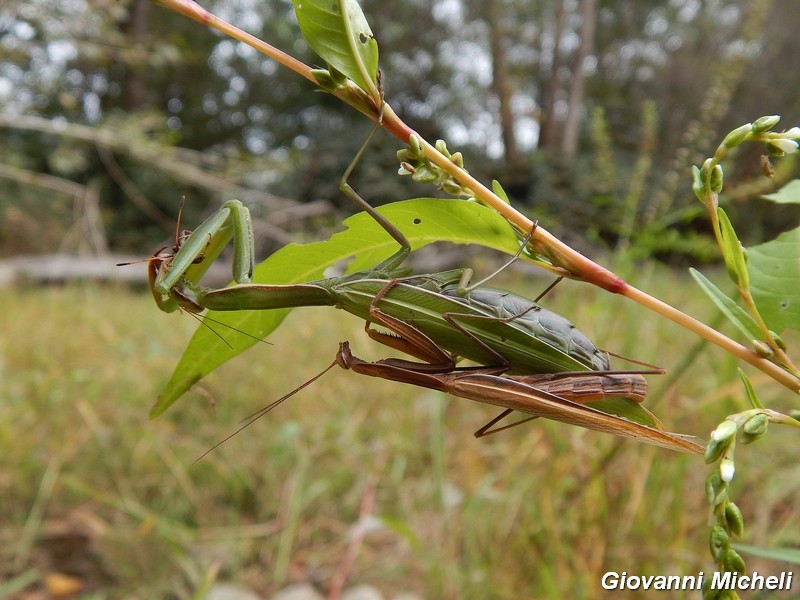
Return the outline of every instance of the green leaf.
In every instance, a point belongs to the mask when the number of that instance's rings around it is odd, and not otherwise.
[[[738,372],[745,388],[746,393],[748,400],[753,408],[758,409],[764,409],[765,407],[758,397],[754,387],[745,372],[740,368],[738,368]]]
[[[508,196],[500,183],[496,180],[492,180],[491,184],[492,186],[492,191],[502,200],[506,203],[510,205],[510,200]]]
[[[702,173],[700,169],[696,166],[692,166],[692,171],[693,183],[692,188],[695,195],[700,201],[705,203],[705,194],[706,188]]]
[[[658,419],[638,402],[627,398],[604,398],[604,399],[586,403],[586,405],[599,411],[618,416],[640,424],[658,429],[663,429],[662,425]]]
[[[763,336],[758,326],[752,317],[697,270],[690,268],[689,271],[697,283],[706,294],[738,329],[751,341],[761,339]]]
[[[800,564],[800,549],[794,548],[763,548],[755,546],[738,544],[732,546],[738,551],[742,553],[771,560],[795,564]]]
[[[762,197],[777,203],[790,204],[800,203],[800,180],[796,179],[789,182],[779,190],[773,193],[763,195]]]
[[[290,244],[277,251],[256,267],[253,278],[256,283],[288,284],[305,282],[323,278],[325,270],[351,258],[347,271],[353,272],[372,267],[398,250],[398,244],[367,214],[359,213],[345,220],[346,230],[335,234],[329,240],[304,245]],[[512,255],[519,249],[519,239],[504,218],[491,209],[471,201],[422,198],[385,205],[378,210],[404,233],[414,249],[439,241],[463,244],[474,243]],[[207,374],[256,343],[253,339],[237,335],[235,340],[229,340],[228,326],[262,338],[268,336],[288,314],[288,309],[258,311],[208,312],[208,316],[222,324],[208,323],[212,327],[226,335],[224,340],[204,326],[197,328],[171,378],[150,414],[152,418],[162,413],[193,385]],[[233,348],[225,344],[234,341]]]
[[[346,76],[371,95],[377,96],[378,46],[365,16],[356,0],[292,0],[302,33],[315,52],[332,67]]]
[[[746,262],[744,250],[727,215],[724,210],[720,207],[717,211],[722,237],[722,244],[721,248],[728,273],[733,282],[741,289],[749,289],[749,275]]]
[[[760,313],[770,329],[780,332],[787,328],[800,330],[800,265],[800,227],[780,235],[774,240],[748,249],[750,279],[752,295]]]

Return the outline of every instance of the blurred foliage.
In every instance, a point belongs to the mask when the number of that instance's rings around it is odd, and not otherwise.
[[[499,179],[514,201],[571,243],[605,247],[635,257],[708,259],[707,226],[690,190],[689,166],[712,144],[713,135],[761,114],[782,114],[787,127],[798,122],[796,53],[791,51],[800,16],[780,2],[735,0],[714,2],[605,0],[597,3],[594,46],[582,66],[587,76],[577,154],[565,159],[561,144],[583,17],[575,3],[552,0],[534,3],[517,0],[389,3],[363,0],[364,9],[381,46],[381,65],[387,98],[404,119],[428,139],[442,138],[465,155],[467,168],[481,180]],[[310,93],[310,86],[251,50],[145,0],[85,0],[76,8],[50,1],[0,7],[0,195],[0,255],[95,248],[67,240],[95,199],[111,248],[146,252],[169,231],[182,193],[187,195],[185,222],[194,223],[228,197],[242,197],[263,226],[258,233],[272,249],[301,230],[334,226],[339,219],[318,211],[305,213],[296,206],[325,199],[350,212],[336,185],[370,124],[328,95]],[[204,6],[233,23],[312,64],[316,59],[301,37],[290,4],[276,0],[216,1]],[[353,186],[374,203],[431,194],[431,190],[395,176],[397,144],[384,136],[374,143],[354,175]],[[777,215],[773,206],[736,203],[742,237],[769,237],[797,221],[796,211]],[[737,187],[759,194],[777,187],[760,177],[757,156],[741,153],[729,196],[735,202]],[[506,104],[513,115],[513,138],[506,137],[498,114]],[[511,86],[507,98],[495,88],[501,61]],[[778,166],[778,180],[789,178],[792,165]],[[33,126],[21,116],[43,119]]]

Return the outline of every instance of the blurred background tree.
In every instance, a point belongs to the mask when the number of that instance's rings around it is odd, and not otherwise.
[[[705,237],[706,227],[690,189],[689,166],[711,150],[718,135],[763,114],[781,114],[787,127],[799,122],[796,37],[800,16],[786,0],[546,0],[445,0],[396,2],[362,1],[381,46],[381,62],[387,97],[404,119],[429,138],[440,137],[465,153],[467,168],[482,180],[500,179],[514,201],[571,243],[672,260],[717,256]],[[309,93],[311,87],[256,52],[144,0],[87,0],[69,4],[47,1],[0,4],[0,254],[120,250],[146,253],[171,231],[181,194],[187,195],[186,223],[195,223],[224,199],[239,196],[254,212],[262,253],[310,231],[333,227],[349,204],[338,194],[337,181],[371,124],[326,95]],[[272,0],[217,0],[204,6],[237,25],[313,64],[316,59],[299,34],[290,2]],[[358,167],[353,186],[376,204],[432,192],[395,175],[397,145],[382,138]],[[737,207],[742,238],[763,237],[793,225],[797,218],[750,201]],[[758,157],[739,155],[729,201],[772,189],[791,174],[792,164],[784,162],[776,181],[759,180]]]

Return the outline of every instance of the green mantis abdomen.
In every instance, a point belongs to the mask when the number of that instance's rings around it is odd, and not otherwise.
[[[473,290],[462,296],[462,292],[454,285],[448,285],[441,289],[440,293],[446,296],[463,299],[464,303],[473,308],[484,312],[506,322],[512,328],[519,328],[535,338],[548,344],[579,362],[590,370],[610,370],[610,365],[607,354],[599,348],[568,319],[528,299],[505,290],[483,287]]]
[[[523,333],[523,340],[535,339],[552,347],[555,356],[563,355],[577,362],[580,366],[563,370],[593,370],[602,371],[611,369],[607,354],[599,348],[568,319],[528,299],[505,290],[483,287],[471,291],[465,294],[455,285],[448,285],[439,290],[442,295],[461,300],[471,309],[495,318],[504,325],[506,330]],[[558,370],[549,370],[544,372],[555,372]],[[511,373],[519,369],[511,369]]]
[[[569,371],[606,370],[610,368],[607,356],[600,350],[568,320],[521,297],[504,291],[483,288],[461,295],[458,284],[437,281],[434,275],[426,279],[439,285],[419,285],[419,281],[395,283],[375,306],[382,312],[401,320],[419,330],[452,355],[469,359],[481,365],[507,365],[510,373],[548,373]],[[371,301],[389,282],[378,279],[361,279],[333,286],[330,290],[336,306],[367,321],[371,320],[369,310]]]

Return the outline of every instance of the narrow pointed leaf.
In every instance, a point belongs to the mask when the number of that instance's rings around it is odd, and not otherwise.
[[[748,545],[738,544],[732,546],[738,551],[745,554],[770,560],[800,565],[800,549],[794,548],[766,548]]]
[[[690,273],[701,288],[725,315],[746,337],[749,341],[762,339],[763,335],[753,318],[730,298],[725,294],[709,280],[697,270],[690,268]]]
[[[764,409],[765,407],[758,397],[758,396],[749,378],[741,368],[738,368],[738,372],[743,383],[748,400],[753,408],[758,409]]]
[[[734,283],[741,289],[749,289],[749,275],[745,258],[744,250],[726,213],[722,208],[718,208],[717,213],[722,235],[722,246],[723,256],[729,275]]]

